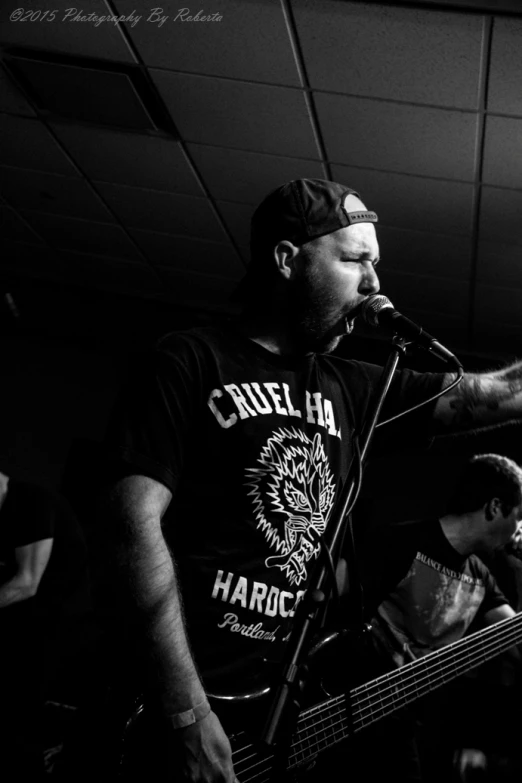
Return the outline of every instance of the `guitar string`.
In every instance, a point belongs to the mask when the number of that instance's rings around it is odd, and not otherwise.
[[[294,751],[289,755],[288,766],[290,768],[297,765],[310,758],[324,748],[320,747],[326,743],[326,747],[329,747],[337,742],[341,741],[351,733],[351,729],[354,733],[364,727],[361,725],[354,729],[352,725],[346,726],[347,722],[346,709],[343,708],[334,713],[331,706],[329,706],[328,724],[322,727],[319,732],[316,730],[312,736],[317,737],[319,733],[323,733],[328,730],[328,735],[310,744],[310,738],[307,737],[308,745],[296,751],[295,744],[302,744],[302,740],[297,743],[293,742]],[[257,770],[255,778],[246,778],[245,783],[258,779],[259,774],[264,774],[271,771],[271,769]],[[245,772],[249,772],[259,766],[265,761],[271,761],[267,759],[242,770],[242,777],[244,777]],[[389,714],[403,705],[399,699],[388,713]],[[310,710],[319,713],[325,711],[320,704]],[[370,711],[370,717],[383,710],[382,705],[378,710]],[[444,682],[444,674],[439,671],[438,678]],[[512,638],[509,638],[506,649],[511,646]],[[305,727],[304,731],[308,732],[314,725]],[[339,715],[341,719],[335,722],[331,720]],[[464,671],[470,667],[466,665],[470,662],[464,661],[465,664]],[[402,699],[403,703],[408,703],[407,697]],[[311,715],[307,713],[306,719],[310,721]],[[337,706],[339,706],[339,701],[343,700],[342,695],[337,702]],[[368,721],[368,713],[364,718]],[[433,679],[427,682],[433,683]],[[303,734],[303,729],[299,732]],[[396,672],[391,673],[396,675]],[[374,723],[374,720],[369,721]]]
[[[329,746],[362,729],[365,722],[373,722],[379,719],[374,717],[380,712],[382,717],[393,712],[416,698],[419,690],[423,688],[426,680],[431,687],[423,692],[427,692],[435,687],[433,682],[440,681],[445,682],[445,676],[446,670],[451,670],[453,677],[458,676],[455,672],[455,663],[449,663],[442,667],[439,659],[448,657],[448,652],[451,652],[450,659],[459,660],[460,665],[465,664],[463,671],[468,671],[470,654],[478,645],[482,660],[488,660],[483,657],[486,651],[492,657],[500,652],[497,645],[491,643],[500,636],[504,645],[504,649],[508,649],[516,641],[517,629],[513,626],[510,634],[506,635],[503,628],[492,626],[476,634],[477,638],[470,644],[471,637],[467,637],[453,644],[457,649],[449,651],[447,646],[436,653],[427,661],[420,659],[396,671],[384,675],[372,682],[371,686],[365,685],[360,686],[351,692],[351,696],[357,696],[364,693],[364,697],[357,699],[352,699],[352,706],[357,705],[353,711],[351,725],[348,724],[345,703],[347,698],[343,695],[328,701],[328,705],[320,704],[311,708],[299,719],[299,723],[305,723],[326,712],[328,717],[319,719],[321,723],[329,722],[318,730],[315,724],[299,727],[296,733],[300,737],[292,743],[292,751],[289,755],[289,768],[315,755],[321,748],[321,744],[327,742]],[[381,682],[411,679],[414,673],[402,671],[408,666],[410,670],[420,663],[424,664],[419,668],[424,669],[423,676],[415,679],[414,690],[409,685],[403,686],[404,694],[397,696],[397,685],[393,682],[383,689],[392,692],[388,695],[378,697],[380,705],[370,704],[372,697],[367,695],[369,691],[378,689]],[[272,757],[266,757],[247,768],[242,769],[242,778],[247,773],[270,762],[270,768],[257,770],[256,777],[271,770]],[[428,670],[438,668],[436,679],[429,678]],[[522,619],[521,614],[518,618],[509,618],[503,623],[510,623],[514,626],[521,624],[512,622],[516,619]],[[241,764],[254,756],[252,754],[245,759],[239,759],[234,765]],[[385,699],[391,699],[391,709],[388,704],[384,705]],[[333,702],[336,707],[342,707],[337,712],[333,712]],[[321,734],[328,732],[328,736],[324,736],[320,739],[315,739]],[[312,736],[307,736],[303,739],[302,735],[309,733],[312,728]],[[366,701],[370,706],[359,706]],[[305,747],[296,748],[306,742]],[[245,783],[255,779],[250,777]],[[341,720],[334,721],[339,715]],[[246,750],[243,748],[235,753]],[[486,636],[486,644],[483,643]]]
[[[488,638],[486,642],[478,640],[471,645],[466,645],[465,649],[447,650],[445,656],[437,656],[435,661],[420,659],[416,663],[416,667],[423,672],[424,677],[433,671],[446,671],[463,659],[468,665],[473,657],[478,658],[478,664],[481,658],[486,659],[494,654],[501,652],[496,638],[500,636],[504,649],[509,649],[516,641],[519,634],[515,628],[511,628],[509,635],[504,632],[492,634],[493,638]],[[405,671],[406,667],[402,667],[396,671],[379,678],[382,682],[389,681],[388,688],[381,688],[379,681],[373,681],[369,687],[360,686],[351,692],[352,704],[362,705],[365,700],[369,702],[373,698],[371,691],[380,691],[383,695],[387,690],[391,692],[391,696],[397,695],[395,689],[400,685],[409,685],[411,681],[419,683],[423,680],[413,672],[410,664],[409,669]],[[472,668],[473,664],[468,667]]]
[[[249,783],[249,782],[257,779],[258,775],[263,774],[266,772],[271,772],[272,766],[273,755],[268,756],[264,756],[257,762],[246,767],[242,765],[247,763],[252,759],[259,755],[255,749],[252,742],[232,752],[234,768],[236,774],[241,776],[242,783]],[[267,763],[271,764],[268,768],[258,770],[254,777],[244,778],[245,774]],[[242,758],[237,758],[238,754],[243,753],[250,749],[254,749],[254,752]]]
[[[483,656],[489,654],[490,658],[499,653],[498,645],[494,644],[495,640],[500,636],[504,645],[504,649],[508,649],[516,641],[517,633],[517,627],[521,623],[512,621],[522,619],[522,614],[517,618],[508,618],[504,623],[496,624],[504,627],[499,628],[494,625],[477,634],[477,638],[470,644],[471,637],[467,637],[454,644],[457,649],[449,651],[447,646],[433,656],[437,660],[423,661],[422,659],[407,665],[410,669],[422,662],[424,670],[424,680],[428,680],[429,684],[434,688],[434,680],[429,678],[427,670],[438,668],[438,680],[445,681],[444,675],[448,669],[453,672],[453,676],[459,676],[455,673],[455,664],[445,666],[445,669],[441,667],[440,658],[448,656],[448,652],[452,652],[449,658],[457,659],[466,657],[464,661],[460,661],[461,669],[464,662],[463,672],[469,668],[470,650],[471,654],[478,647],[483,661],[488,659]],[[384,698],[391,698],[392,708],[387,710],[382,706],[384,701],[381,694],[380,700],[381,704],[377,710],[372,710],[372,705],[354,710],[355,715],[361,715],[366,708],[367,715],[360,718],[352,719],[353,724],[358,723],[360,724],[351,728],[354,732],[363,728],[364,720],[372,722],[371,718],[380,711],[383,713],[382,717],[386,714],[390,714],[412,700],[413,696],[413,691],[406,695],[397,697],[396,690],[397,686],[394,682],[383,690],[391,691],[390,696]],[[365,684],[352,691],[350,695],[357,695],[357,691],[362,691],[375,690],[379,688],[379,681],[384,682],[394,680],[400,681],[405,679],[404,672],[401,669],[382,676],[372,683],[369,689]],[[301,745],[303,741],[301,737],[297,739],[292,743],[293,752],[292,757],[312,751],[311,756],[320,746],[322,741],[324,744],[325,739],[319,740],[313,743],[310,741],[317,734],[326,730],[324,727],[311,736],[307,736],[305,740],[308,743],[303,750],[295,750],[296,746]],[[299,722],[309,720],[313,717],[311,713],[330,712],[329,718],[331,721],[332,701],[329,701],[327,706],[318,705],[305,713],[302,717]],[[310,731],[310,726],[298,728],[296,733],[299,735]],[[415,677],[417,684],[414,688],[416,699],[419,688],[419,679]],[[510,634],[505,634],[505,629],[504,624],[511,624]],[[372,697],[365,695],[363,699],[359,699],[359,704],[365,701],[369,702]],[[358,704],[358,702],[352,698],[352,706]],[[342,732],[342,728],[333,733],[334,735]],[[328,730],[337,724],[330,723]],[[346,729],[346,737],[350,733],[349,729]],[[343,696],[338,697],[342,701],[346,698]],[[423,686],[423,681],[421,678],[420,682]],[[392,702],[395,697],[395,704]],[[342,720],[337,722],[342,724]]]
[[[386,714],[381,706],[379,710],[375,710],[373,713],[366,708],[367,715],[366,716],[366,720],[368,721],[372,716],[376,714],[380,711],[383,715],[378,716],[381,717],[385,714]],[[307,749],[309,752],[309,756],[311,750],[313,756],[313,751],[317,750],[322,741],[324,743],[324,739],[319,742],[320,743],[315,743],[315,748],[310,742],[310,738],[307,738],[308,742],[308,746]],[[392,709],[389,710],[388,714],[389,714],[397,709],[403,705],[396,698],[396,702],[393,706]],[[446,681],[445,680],[444,675],[440,674],[438,679],[442,679],[442,682]],[[356,727],[356,730],[360,730],[363,726],[361,725]],[[346,730],[346,733],[347,737],[350,732],[349,730],[348,730]],[[465,666],[463,670],[465,671],[465,670],[470,667],[466,666]],[[432,684],[432,689],[433,687],[433,679],[432,681],[431,679],[430,684]],[[506,648],[512,645],[507,643]],[[339,731],[338,731],[333,733],[335,734],[335,733],[339,734]],[[294,747],[297,744],[299,743],[294,743]],[[303,753],[302,749],[300,753]],[[412,700],[410,696],[410,701]],[[404,703],[408,703],[407,701]],[[352,728],[350,725],[350,729]],[[372,721],[369,722],[373,722],[373,719]],[[359,723],[361,723],[361,722],[360,720]],[[358,711],[361,712],[361,710]],[[363,721],[361,721],[364,722],[364,718]]]
[[[417,697],[418,688],[416,688],[414,697],[412,691],[407,695],[397,699],[391,707],[387,704],[384,708],[381,704],[376,709],[366,708],[366,713],[359,720],[355,719],[348,723],[347,715],[340,712],[334,713],[341,716],[340,721],[332,722],[333,715],[328,715],[329,723],[313,734],[305,738],[306,743],[304,747],[302,737],[293,745],[294,749],[289,758],[289,766],[298,764],[320,751],[325,742],[327,747],[359,731],[367,725],[403,707]],[[323,732],[328,732],[327,736],[314,741],[314,737]],[[439,673],[438,679],[444,684],[446,680],[444,673]],[[432,677],[428,682],[433,690],[434,682]],[[465,672],[470,667],[466,665],[459,667]],[[299,750],[294,747],[300,745]],[[458,676],[459,671],[453,675]],[[311,729],[307,726],[306,731]]]
[[[377,685],[381,680],[385,680],[391,676],[396,676],[398,671],[404,671],[413,669],[418,667],[421,662],[430,666],[441,659],[445,659],[449,654],[457,652],[466,651],[497,637],[503,637],[506,632],[506,625],[512,634],[522,622],[522,613],[492,626],[490,626],[485,630],[464,638],[460,640],[431,653],[427,656],[408,663],[399,670],[389,673],[384,674],[372,681],[371,685]],[[366,690],[368,684],[363,684],[354,689],[353,693]],[[500,625],[504,626],[499,629]]]
[[[362,728],[366,720],[371,719],[380,711],[384,716],[410,703],[420,695],[427,693],[469,669],[468,661],[464,660],[452,665],[448,663],[433,675],[425,673],[412,685],[406,685],[403,694],[392,693],[384,698],[380,698],[380,705],[375,710],[375,704],[368,704],[358,710],[360,716],[358,728]],[[499,653],[496,649],[489,655],[481,660],[487,660]]]

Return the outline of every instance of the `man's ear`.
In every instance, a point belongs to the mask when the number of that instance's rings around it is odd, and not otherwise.
[[[486,520],[491,521],[501,509],[501,504],[500,499],[495,497],[486,503],[485,510],[485,514]]]
[[[292,276],[295,270],[295,259],[299,252],[299,247],[296,246],[291,242],[287,240],[282,240],[274,247],[274,257],[278,271],[288,281]]]

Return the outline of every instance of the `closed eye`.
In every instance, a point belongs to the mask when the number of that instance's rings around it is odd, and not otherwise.
[[[361,263],[363,264],[367,262],[371,263],[373,267],[377,266],[381,260],[380,257],[376,258],[374,261],[370,261],[370,259],[366,258],[353,258],[346,256],[341,258],[341,262],[350,263]]]

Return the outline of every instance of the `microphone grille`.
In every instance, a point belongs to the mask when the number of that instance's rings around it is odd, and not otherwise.
[[[365,300],[361,306],[361,315],[365,323],[373,327],[377,327],[379,325],[378,314],[381,310],[388,308],[393,308],[393,305],[389,299],[385,296],[376,294],[369,297]]]

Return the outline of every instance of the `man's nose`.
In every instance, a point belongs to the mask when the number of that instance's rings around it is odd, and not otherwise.
[[[375,268],[371,262],[366,262],[364,273],[360,287],[360,292],[369,296],[378,293],[380,289],[380,283]]]

